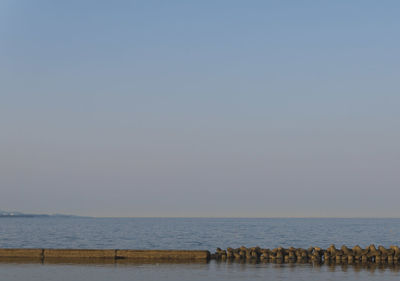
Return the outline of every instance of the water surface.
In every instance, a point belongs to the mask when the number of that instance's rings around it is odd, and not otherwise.
[[[259,246],[267,248],[295,246],[307,248],[311,246],[327,247],[332,243],[339,247],[343,244],[350,246],[359,245],[365,247],[372,243],[387,247],[393,244],[400,245],[400,219],[232,219],[186,218],[0,218],[0,247],[6,247],[29,248],[33,247],[44,248],[80,248],[159,249],[198,249],[213,250],[217,247]]]
[[[399,268],[389,267],[390,268],[378,267],[332,266],[314,266],[310,264],[260,264],[220,263],[212,261],[207,264],[136,264],[92,265],[44,264],[46,265],[31,264],[0,264],[0,269],[2,280],[15,281],[27,280],[34,281],[51,281],[55,280],[66,281],[77,281],[81,280],[90,281],[106,281],[113,280],[126,281],[124,280],[147,281],[155,280],[178,281],[217,280],[221,281],[244,280],[294,280],[298,281],[327,280],[384,280],[388,281],[395,280],[399,280]]]
[[[393,244],[400,245],[400,219],[250,219],[160,218],[45,218],[0,218],[0,247],[33,248],[122,248],[139,249],[203,249],[213,251],[217,246],[222,248],[257,245],[268,248],[293,246],[306,248],[312,245],[326,247],[333,243],[339,247],[343,244],[350,246],[359,245],[365,247],[372,243],[387,247]],[[400,280],[399,266],[335,266],[306,264],[242,263],[217,262],[186,264],[138,264],[117,262],[86,264],[57,264],[36,262],[30,263],[0,261],[0,272],[2,280],[14,281],[29,280],[33,281],[62,280],[66,281],[139,280],[172,280],[176,281],[217,280],[308,280]]]

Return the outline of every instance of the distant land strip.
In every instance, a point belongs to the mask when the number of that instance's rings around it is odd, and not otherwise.
[[[81,216],[70,215],[62,214],[34,214],[18,212],[12,212],[4,211],[0,210],[0,218],[43,218],[41,217],[49,218],[47,217],[54,218],[69,218],[73,217],[76,218]]]

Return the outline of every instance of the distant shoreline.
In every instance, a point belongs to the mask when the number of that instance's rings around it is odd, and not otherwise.
[[[72,217],[77,218],[81,216],[57,214],[28,214],[16,212],[15,213],[11,212],[3,212],[1,213],[0,214],[0,218],[48,218],[52,217],[59,218],[70,218]]]

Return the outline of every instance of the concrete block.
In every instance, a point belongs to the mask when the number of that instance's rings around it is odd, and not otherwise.
[[[30,258],[39,259],[43,258],[43,249],[14,249],[8,248],[10,249],[5,248],[4,249],[0,249],[0,257],[9,258]]]
[[[61,258],[68,259],[75,258],[79,259],[86,258],[98,259],[100,258],[115,259],[116,250],[109,250],[99,249],[101,250],[93,249],[44,249],[44,259],[53,258],[51,259],[57,258]]]
[[[198,260],[204,260],[206,261],[210,259],[210,251],[194,250],[117,250],[116,255],[117,259],[132,259],[145,261],[154,260],[185,260],[189,261]]]

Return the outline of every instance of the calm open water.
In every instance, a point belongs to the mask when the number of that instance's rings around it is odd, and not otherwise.
[[[158,218],[0,218],[0,247],[20,247],[29,248],[33,247],[54,248],[118,248],[147,249],[203,249],[214,251],[216,247],[238,247],[242,245],[273,248],[279,246],[308,247],[312,245],[326,247],[333,243],[339,247],[343,244],[350,246],[356,245],[367,246],[372,243],[388,247],[393,244],[400,245],[400,219],[225,219],[185,218],[174,219]],[[400,280],[399,267],[376,267],[338,266],[299,264],[260,264],[220,263],[212,261],[206,264],[91,264],[86,265],[25,263],[0,262],[0,275],[3,280],[17,281],[24,280],[99,280],[264,280]]]
[[[310,246],[328,247],[333,242],[338,248],[343,244],[350,246],[356,245],[367,246],[372,243],[388,246],[395,244],[400,245],[400,219],[219,219],[197,218],[0,218],[0,247],[6,247],[29,248],[33,247],[44,248],[122,248],[139,249],[201,249],[213,251],[218,247],[258,246],[268,248],[282,246],[287,247],[291,246],[308,248]]]

